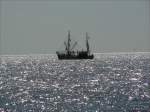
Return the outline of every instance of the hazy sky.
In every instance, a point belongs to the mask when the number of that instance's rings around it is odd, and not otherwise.
[[[93,52],[114,52],[139,51],[150,51],[150,14],[150,0],[105,0],[97,0],[93,1],[85,0],[79,1],[71,0],[73,1],[65,0],[52,1],[46,0],[30,0],[0,0],[0,45],[1,49],[0,50],[1,54],[35,54],[33,53],[44,54],[55,53],[55,51],[60,49],[67,35],[67,31],[71,29],[71,35],[74,40],[78,40],[82,48],[85,44],[84,41],[85,33],[88,32],[90,37],[91,37],[90,42]]]

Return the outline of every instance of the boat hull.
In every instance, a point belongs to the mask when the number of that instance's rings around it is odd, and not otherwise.
[[[85,56],[81,56],[67,55],[57,55],[58,57],[58,59],[63,60],[68,60],[81,59],[93,59],[94,57],[93,53],[92,55]]]

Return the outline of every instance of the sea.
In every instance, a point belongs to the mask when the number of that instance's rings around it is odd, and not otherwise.
[[[150,52],[134,53],[99,53],[95,54],[95,58],[92,60],[58,60],[56,55],[1,55],[0,60],[0,112],[150,112]]]

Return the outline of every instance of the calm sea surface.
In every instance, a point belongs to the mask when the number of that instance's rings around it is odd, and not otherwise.
[[[95,59],[91,60],[58,60],[56,56],[52,55],[9,56],[1,56],[0,63],[0,111],[7,112],[150,112],[150,53],[126,53],[122,54],[96,54]]]

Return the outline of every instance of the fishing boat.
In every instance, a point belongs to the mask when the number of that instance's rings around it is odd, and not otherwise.
[[[70,31],[68,31],[68,36],[67,41],[64,42],[65,48],[65,50],[63,51],[56,51],[56,53],[58,57],[58,59],[63,60],[63,59],[67,60],[76,59],[93,59],[94,57],[93,53],[92,55],[91,53],[89,44],[89,40],[88,42],[89,38],[87,31],[86,34],[86,42],[85,40],[86,44],[86,50],[76,50],[75,52],[74,48],[76,47],[77,43],[78,42],[75,42],[72,44],[71,45],[72,41],[70,35]]]

